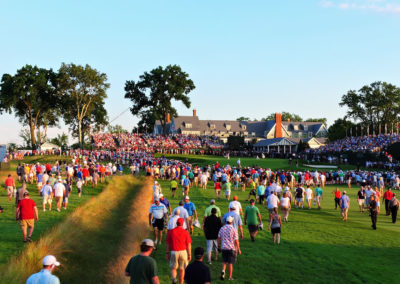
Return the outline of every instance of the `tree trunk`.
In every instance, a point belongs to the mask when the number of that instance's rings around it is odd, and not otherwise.
[[[83,147],[82,134],[82,120],[78,120],[78,132],[79,142],[80,148],[82,151]]]
[[[30,126],[31,142],[31,146],[32,150],[36,150],[36,140],[35,131],[35,127],[33,123],[32,118],[30,122]]]

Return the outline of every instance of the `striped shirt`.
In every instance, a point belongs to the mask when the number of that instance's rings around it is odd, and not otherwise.
[[[235,240],[238,240],[238,233],[236,229],[231,225],[229,225],[227,224],[221,228],[218,234],[218,238],[222,239],[221,240],[221,249],[224,250],[236,250],[235,244]]]
[[[161,203],[157,206],[154,202],[151,207],[150,206],[149,213],[151,213],[155,219],[161,219],[165,216],[163,215],[168,213],[168,211],[164,204]]]

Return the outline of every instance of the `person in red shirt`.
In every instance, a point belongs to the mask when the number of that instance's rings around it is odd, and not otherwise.
[[[334,200],[335,202],[335,208],[336,210],[338,205],[340,209],[340,203],[341,193],[339,189],[340,188],[336,188],[336,190],[332,192],[335,196]]]
[[[8,197],[8,201],[12,202],[12,195],[14,191],[14,189],[16,189],[15,185],[15,181],[14,180],[11,176],[10,173],[5,181],[5,185],[7,192]]]
[[[385,204],[386,216],[389,216],[390,214],[389,203],[390,201],[393,197],[393,191],[392,193],[391,188],[387,188],[387,190],[384,194]]]
[[[87,167],[84,167],[82,171],[83,177],[84,183],[85,181],[85,187],[87,184],[88,179],[89,181],[89,171]]]
[[[34,226],[34,220],[38,221],[38,211],[35,203],[29,196],[29,192],[26,191],[23,196],[25,197],[21,200],[20,200],[17,206],[16,215],[16,220],[20,222],[20,225],[23,235],[24,242],[30,242],[32,241],[31,237],[33,232]],[[27,237],[27,234],[27,228],[29,228],[29,233]]]
[[[169,230],[166,239],[166,257],[170,262],[171,273],[172,279],[172,283],[177,283],[177,270],[179,267],[179,283],[182,284],[184,283],[184,275],[186,267],[191,259],[191,245],[192,241],[188,231],[183,229],[184,218],[179,218],[177,221],[177,226],[175,229]]]

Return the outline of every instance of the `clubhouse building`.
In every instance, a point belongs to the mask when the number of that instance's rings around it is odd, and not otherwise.
[[[242,136],[246,142],[257,141],[253,146],[255,150],[262,152],[289,152],[296,151],[298,144],[302,141],[308,144],[310,148],[317,148],[325,144],[327,133],[327,128],[323,123],[317,122],[302,122],[282,121],[282,116],[279,112],[275,114],[275,120],[263,121],[247,121],[225,120],[200,120],[195,109],[192,116],[179,116],[171,119],[167,117],[166,131],[168,135],[180,134],[185,135],[199,135],[215,136],[225,143],[227,142],[229,136]],[[163,133],[162,125],[158,120],[155,125],[153,134],[158,135]]]

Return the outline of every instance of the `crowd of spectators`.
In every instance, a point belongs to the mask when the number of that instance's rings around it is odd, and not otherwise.
[[[178,134],[174,136],[170,135],[168,136],[144,134],[132,134],[122,133],[118,134],[104,133],[100,133],[93,135],[92,141],[95,148],[101,150],[111,150],[134,151],[143,151],[153,153],[170,153],[174,154],[183,153],[191,153],[195,150],[201,150],[210,149],[214,150],[223,149],[224,147],[223,143],[216,136],[199,136],[191,135],[187,136]]]

